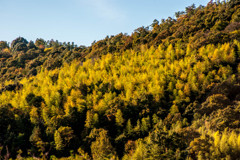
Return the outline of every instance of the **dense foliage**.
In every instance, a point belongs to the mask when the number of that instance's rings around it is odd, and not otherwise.
[[[94,43],[89,47],[79,46],[69,43],[61,43],[53,40],[47,42],[42,39],[37,39],[35,43],[20,37],[14,40],[10,45],[5,41],[0,42],[1,74],[0,115],[0,159],[36,157],[47,159],[56,159],[64,157],[70,159],[200,159],[238,159],[240,155],[240,59],[240,1],[236,0],[225,2],[211,2],[205,7],[201,5],[197,8],[193,5],[186,8],[186,12],[176,12],[176,19],[168,18],[160,23],[155,19],[150,29],[146,27],[139,28],[130,36],[123,34],[107,37],[103,40]]]

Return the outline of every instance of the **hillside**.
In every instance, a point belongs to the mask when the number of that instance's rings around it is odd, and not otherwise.
[[[40,38],[33,42],[20,37],[12,41],[11,45],[4,41],[0,41],[0,71],[1,75],[0,106],[0,159],[23,159],[33,157],[47,159],[146,159],[238,159],[240,155],[240,83],[240,0],[231,0],[227,2],[210,2],[205,6],[188,6],[184,12],[176,12],[176,19],[169,18],[160,22],[156,20],[148,27],[141,27],[135,30],[132,35],[120,34],[106,38],[89,46],[77,46],[70,42],[46,41]]]

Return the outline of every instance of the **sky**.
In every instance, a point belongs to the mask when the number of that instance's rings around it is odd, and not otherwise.
[[[115,35],[122,32],[130,35],[136,29],[143,26],[150,26],[155,18],[160,21],[169,17],[174,17],[175,12],[180,11],[184,11],[186,7],[194,4],[197,6],[201,5],[206,6],[210,0],[0,0],[0,41],[2,40],[10,42],[20,36],[25,38],[29,41],[32,40],[34,41],[38,38],[42,38],[45,40],[49,40],[53,39],[62,42],[73,42],[78,45],[84,45],[89,46],[95,40],[97,41],[103,39],[108,35]]]

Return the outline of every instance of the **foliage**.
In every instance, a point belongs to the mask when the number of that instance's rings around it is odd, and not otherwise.
[[[35,157],[45,159],[156,159],[238,159],[240,151],[240,123],[239,118],[240,114],[239,73],[240,69],[239,14],[239,1],[234,1],[210,2],[206,7],[194,5],[187,7],[185,11],[176,13],[176,20],[170,17],[160,22],[156,19],[150,27],[141,27],[135,30],[132,35],[120,34],[106,38],[94,43],[90,47],[77,46],[72,43],[53,41],[46,41],[40,38],[33,42],[20,37],[13,41],[10,48],[6,41],[0,41],[0,72],[1,76],[0,99],[0,159]]]

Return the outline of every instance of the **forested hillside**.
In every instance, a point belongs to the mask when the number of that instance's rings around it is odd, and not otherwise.
[[[154,159],[186,159],[190,160],[201,159],[239,159],[240,155],[240,25],[240,0],[231,0],[227,2],[210,2],[204,6],[195,7],[195,5],[187,7],[185,11],[176,12],[176,19],[169,18],[160,22],[156,20],[148,27],[141,27],[137,29],[130,35],[120,33],[114,36],[110,36],[89,46],[77,46],[70,42],[47,41],[40,39],[28,42],[24,37],[18,37],[9,44],[4,41],[0,42],[0,133],[0,159],[30,159],[34,158],[45,159],[121,159],[125,160]]]

